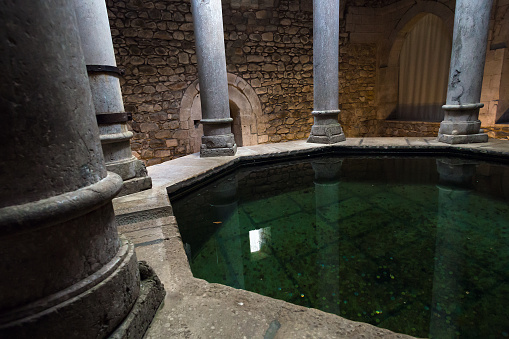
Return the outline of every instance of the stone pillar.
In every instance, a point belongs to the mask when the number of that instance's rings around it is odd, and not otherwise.
[[[432,298],[432,305],[429,334],[434,338],[447,338],[456,337],[459,326],[459,319],[463,312],[463,296],[461,283],[468,273],[464,269],[462,263],[470,259],[462,256],[464,245],[467,240],[465,235],[472,226],[468,221],[468,208],[476,167],[475,163],[463,160],[437,160],[437,170],[439,174],[439,198],[435,252],[435,262]]]
[[[345,136],[338,121],[339,107],[338,101],[339,89],[339,81],[338,77],[339,67],[339,0],[313,0],[313,38],[314,102],[314,109],[312,113],[314,117],[314,123],[312,127],[308,142],[330,144],[339,142],[345,140]]]
[[[74,6],[66,0],[50,0],[42,1],[21,0],[1,3],[0,9],[0,71],[2,75],[0,107],[5,128],[0,135],[0,143],[4,152],[0,164],[0,264],[2,275],[0,282],[0,338],[103,338],[110,334],[129,313],[139,295],[140,278],[133,246],[118,235],[111,201],[121,188],[122,180],[118,175],[107,171],[104,164],[85,65],[79,41]]]
[[[453,144],[487,142],[489,136],[480,130],[481,123],[478,119],[480,108],[484,106],[480,101],[489,25],[490,13],[492,5],[492,0],[481,1],[465,0],[458,0],[456,4],[451,61],[449,75],[449,80],[446,103],[443,107],[445,114],[444,119],[441,123],[438,135],[438,141]]]
[[[119,79],[120,73],[116,64],[105,0],[74,0],[82,49],[85,57],[94,107],[99,128],[101,142],[107,169],[120,175],[124,181],[123,188],[119,195],[131,194],[152,187],[151,178],[147,176],[147,172],[144,164],[132,155],[130,143],[133,133],[128,130],[126,122],[128,116],[124,109]]]
[[[203,128],[204,132],[200,153],[201,157],[222,156],[228,156],[235,155],[237,147],[234,140],[234,136],[231,130],[231,124],[233,120],[230,116],[225,52],[221,3],[221,0],[192,0],[191,4],[196,42],[196,50],[201,102]]]

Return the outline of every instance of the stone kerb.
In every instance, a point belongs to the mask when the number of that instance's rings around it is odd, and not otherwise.
[[[250,146],[268,141],[263,136],[265,133],[267,121],[267,117],[263,115],[260,101],[254,89],[242,78],[233,74],[227,73],[229,101],[234,103],[238,110],[239,118],[241,122],[242,137],[242,146]],[[202,118],[201,111],[200,92],[198,80],[196,80],[186,90],[182,98],[179,117],[180,121],[181,130],[187,130],[186,139],[188,135],[191,140],[190,144],[194,153],[200,151],[201,139],[203,132],[203,128],[199,122]]]

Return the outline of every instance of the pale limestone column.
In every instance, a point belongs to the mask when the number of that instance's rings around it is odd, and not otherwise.
[[[237,147],[234,140],[234,136],[231,130],[231,124],[233,120],[230,116],[225,52],[221,4],[221,0],[191,0],[195,38],[202,114],[203,134],[200,153],[201,157],[222,156],[228,156],[235,155]]]
[[[107,12],[105,0],[74,0],[82,49],[85,57],[94,106],[99,127],[101,142],[107,169],[120,175],[124,181],[123,189],[119,195],[134,193],[152,187],[151,178],[147,176],[147,172],[144,163],[132,156],[130,140],[134,134],[127,129],[127,114],[124,110],[119,79],[120,72],[116,66],[116,63]]]
[[[339,82],[338,78],[339,66],[339,0],[313,0],[313,45],[314,95],[314,109],[312,113],[314,117],[314,122],[307,142],[331,144],[346,140],[345,136],[338,121],[339,107],[338,101],[339,89]]]
[[[2,277],[0,281],[0,338],[103,338],[111,334],[129,313],[139,295],[140,278],[133,246],[118,236],[113,208],[111,201],[122,187],[121,177],[105,168],[83,54],[80,46],[74,6],[66,0],[19,0],[3,2],[0,8],[0,71],[2,75],[0,107],[3,123],[8,127],[0,135],[0,142],[4,152],[0,166],[0,265]]]
[[[453,144],[487,142],[489,136],[480,130],[481,123],[478,119],[480,108],[484,106],[480,101],[489,25],[489,19],[493,0],[478,1],[468,0],[457,0],[456,5],[453,38],[453,42],[446,103],[443,107],[445,112],[444,121],[442,121],[438,135],[438,141]]]

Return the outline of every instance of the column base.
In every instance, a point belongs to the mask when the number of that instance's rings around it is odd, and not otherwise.
[[[138,265],[140,273],[141,284],[139,296],[129,314],[122,323],[109,337],[109,339],[129,339],[142,338],[147,330],[164,299],[166,293],[163,285],[151,267],[146,262],[142,261]]]
[[[57,338],[63,336],[77,338],[101,338],[111,334],[129,313],[138,298],[139,292],[139,278],[138,265],[134,251],[134,246],[124,238],[117,254],[108,264],[94,274],[67,288],[43,299],[1,315],[0,320],[0,338]]]
[[[205,157],[228,156],[234,156],[237,150],[237,146],[235,143],[233,133],[228,133],[230,134],[216,135],[202,136],[202,142],[200,152],[200,157]]]
[[[339,123],[324,125],[313,125],[311,131],[310,135],[307,142],[311,143],[332,144],[344,141],[346,140],[346,138]]]
[[[200,157],[207,157],[228,156],[234,156],[236,153],[237,149],[237,145],[235,143],[234,145],[230,147],[220,148],[206,148],[202,147],[200,151]]]
[[[145,176],[143,177],[137,177],[123,181],[123,185],[121,190],[117,197],[119,197],[135,193],[152,188],[152,181],[151,177]]]
[[[312,126],[310,135],[307,142],[311,143],[332,144],[347,140],[342,130],[341,126],[338,122],[338,115],[340,112],[340,110],[326,110],[324,111],[313,111],[312,113],[314,117],[314,125]]]
[[[122,177],[123,181],[122,189],[118,195],[118,196],[122,196],[139,192],[143,190],[150,189],[152,186],[152,182],[151,178],[147,176],[147,171],[143,162],[133,156],[126,160],[105,163],[107,170],[118,174]]]
[[[459,144],[480,143],[484,143],[488,142],[488,135],[485,133],[470,134],[460,135],[445,134],[439,133],[438,136],[438,141],[449,144]]]
[[[480,143],[488,142],[488,135],[480,130],[481,122],[477,120],[457,121],[454,120],[450,121],[441,121],[438,137],[438,141],[441,142],[451,144],[457,144]],[[460,113],[463,114],[468,113],[467,107],[471,110],[479,109],[482,104],[473,104],[471,105],[444,105],[443,108],[447,111],[452,111],[456,114]]]

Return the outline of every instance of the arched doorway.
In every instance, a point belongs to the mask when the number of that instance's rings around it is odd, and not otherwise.
[[[233,119],[232,124],[232,132],[234,135],[234,139],[237,146],[239,147],[243,146],[242,129],[242,124],[240,114],[240,110],[238,106],[231,100],[229,101],[230,113],[230,117]]]
[[[399,63],[398,105],[395,118],[399,120],[424,121],[434,121],[438,122],[443,120],[443,111],[441,107],[445,103],[446,97],[452,41],[444,23],[438,16],[431,14],[426,14],[416,23],[406,36],[401,49]]]
[[[230,106],[230,115],[233,120],[232,125],[232,130],[237,146],[246,146],[258,144],[258,125],[267,119],[262,114],[261,104],[257,95],[252,87],[243,79],[233,74],[228,73],[228,90]],[[203,132],[203,126],[198,122],[202,119],[199,86],[198,79],[188,87],[181,101],[180,115],[181,129],[189,128],[190,147],[194,153],[200,151],[201,139]]]
[[[428,14],[432,14],[439,18],[444,25],[446,34],[452,39],[454,16],[454,11],[442,3],[434,1],[420,1],[415,4],[404,14],[388,36],[380,42],[380,57],[377,81],[378,92],[377,97],[377,104],[378,110],[377,115],[379,119],[394,119],[397,113],[399,94],[400,57],[402,48],[406,38],[418,22]],[[444,73],[448,76],[448,70]]]

